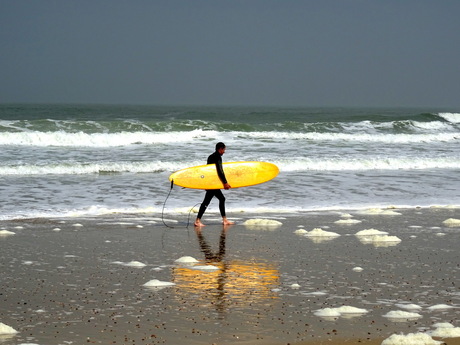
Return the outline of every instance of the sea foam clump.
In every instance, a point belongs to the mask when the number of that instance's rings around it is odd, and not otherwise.
[[[402,311],[391,311],[386,314],[382,316],[395,321],[403,321],[414,320],[422,317],[423,316],[417,313]]]
[[[387,210],[376,208],[372,208],[363,212],[363,213],[373,215],[401,215],[401,213],[391,210],[385,209]]]
[[[126,263],[123,265],[130,267],[142,268],[146,266],[147,265],[143,263],[138,261],[131,261]]]
[[[371,244],[377,247],[385,247],[397,245],[401,242],[401,239],[396,236],[391,236],[384,233],[375,229],[364,230],[359,232],[355,235],[359,240],[363,244]]]
[[[365,309],[355,307],[351,306],[342,306],[335,309],[338,311],[343,315],[344,314],[365,314],[369,312]]]
[[[446,322],[443,323],[437,323],[432,326],[436,328],[437,329],[431,332],[430,331],[431,336],[439,337],[444,338],[453,338],[460,337],[460,327],[455,327],[451,324]]]
[[[460,227],[460,219],[450,218],[442,222],[445,226],[452,227]]]
[[[143,286],[148,287],[155,288],[159,288],[168,287],[176,285],[176,284],[171,282],[161,281],[157,279],[153,279],[143,284]]]
[[[399,335],[395,334],[392,335],[381,343],[381,345],[415,345],[413,344],[422,345],[441,345],[443,342],[432,339],[430,335],[423,333],[410,333],[405,335],[403,334]]]
[[[308,231],[304,229],[296,229],[298,230],[294,231],[295,234],[300,235],[304,235],[308,233]]]
[[[174,261],[175,263],[182,264],[193,264],[198,262],[199,261],[190,256],[184,256]]]
[[[342,317],[359,316],[367,313],[369,312],[365,309],[359,308],[351,306],[340,306],[342,307],[332,308],[328,308],[320,309],[314,312],[314,315],[325,318],[335,318]]]
[[[143,263],[138,261],[123,262],[118,261],[114,261],[113,264],[118,264],[124,266],[138,268],[142,268],[146,266],[147,265]]]
[[[6,236],[15,235],[15,232],[13,232],[6,230],[0,230],[0,236]]]
[[[388,232],[377,230],[378,229],[370,228],[372,229],[367,229],[359,231],[354,235],[357,236],[370,236],[383,235],[387,235],[388,233]]]
[[[342,218],[352,218],[353,216],[351,214],[347,213],[343,213],[339,216]]]
[[[250,229],[259,230],[272,230],[277,228],[282,225],[282,223],[276,220],[270,219],[259,219],[255,218],[257,219],[249,219],[244,222],[243,225]]]
[[[455,307],[449,305],[443,304],[437,304],[439,305],[434,305],[427,308],[428,310],[433,311],[441,310],[445,310],[450,309]]]
[[[460,327],[454,327],[452,324],[448,323],[442,323],[444,324],[439,324],[435,330],[431,332],[430,331],[431,336],[445,338],[453,338],[460,337]]]
[[[17,331],[13,328],[12,327],[0,322],[0,335],[10,335],[18,333],[18,331]]]
[[[362,221],[354,219],[353,219],[347,218],[349,219],[342,219],[334,222],[334,223],[344,225],[351,225],[361,223]]]
[[[321,317],[333,318],[334,317],[340,317],[341,315],[341,313],[335,308],[322,308],[324,309],[320,309],[314,312],[314,315]]]
[[[382,235],[372,236],[372,242],[401,242],[401,239],[396,236]]]
[[[198,266],[194,266],[190,267],[191,269],[203,271],[215,271],[219,269],[217,266],[211,265],[196,265]]]
[[[418,310],[422,309],[422,307],[416,304],[398,304],[394,305],[396,306],[403,309],[410,310]]]
[[[316,228],[306,233],[305,236],[310,237],[336,237],[340,236],[340,234],[333,232],[326,231],[320,228]]]

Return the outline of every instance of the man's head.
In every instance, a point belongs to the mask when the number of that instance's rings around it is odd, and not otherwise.
[[[216,144],[216,151],[221,155],[223,155],[225,152],[226,147],[224,143],[222,142],[220,142]]]

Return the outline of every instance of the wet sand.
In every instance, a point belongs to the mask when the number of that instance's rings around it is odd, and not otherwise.
[[[446,219],[460,219],[460,210],[453,208],[414,208],[409,209],[333,212],[313,212],[283,215],[231,214],[229,218],[236,221],[236,225],[224,228],[215,215],[207,213],[202,221],[208,225],[199,232],[187,224],[187,214],[164,219],[169,228],[155,215],[111,215],[87,219],[34,219],[0,222],[0,257],[2,268],[0,322],[19,331],[13,335],[0,335],[0,344],[158,344],[379,344],[393,334],[428,333],[435,330],[435,323],[447,323],[460,327],[459,254],[460,226],[444,225]],[[357,236],[357,232],[371,229],[387,233],[373,236]],[[160,287],[147,287],[143,285],[156,280],[175,285]],[[448,345],[460,344],[459,338],[438,338]],[[196,259],[196,263],[177,263],[176,260],[186,256]],[[307,236],[317,227],[323,230],[323,236]],[[246,220],[254,220],[252,225],[245,225]],[[268,224],[274,220],[282,224]]]

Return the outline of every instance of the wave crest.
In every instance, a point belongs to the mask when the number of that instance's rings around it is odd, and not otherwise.
[[[445,120],[449,122],[457,124],[458,123],[460,123],[460,113],[453,113],[443,112],[438,114],[441,117]]]

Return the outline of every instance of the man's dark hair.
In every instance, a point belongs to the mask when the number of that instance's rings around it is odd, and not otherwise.
[[[216,151],[217,151],[222,148],[226,148],[226,145],[222,142],[218,142],[216,145]]]

